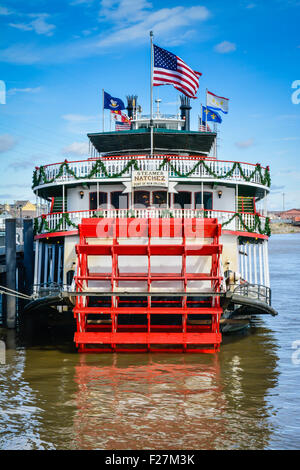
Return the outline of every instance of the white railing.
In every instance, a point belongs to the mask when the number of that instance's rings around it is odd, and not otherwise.
[[[99,166],[99,159],[93,159],[81,161],[69,162],[46,165],[40,168],[36,170],[36,178],[41,180],[39,186],[50,182],[65,182],[83,179],[87,179],[91,180],[95,179],[120,178],[131,178],[132,173],[132,169],[137,168],[140,170],[148,171],[162,169],[169,170],[169,178],[186,177],[190,179],[207,179],[214,180],[218,179],[234,181],[247,181],[250,177],[250,182],[265,185],[260,175],[265,175],[265,168],[261,167],[261,171],[255,171],[256,165],[249,163],[217,160],[213,159],[207,159],[203,160],[203,164],[199,164],[199,157],[190,158],[179,156],[170,157],[168,162],[162,167],[165,156],[151,158],[144,156],[131,156],[123,157],[102,158],[101,161],[105,167],[105,170]],[[90,174],[96,165],[98,165],[96,173]],[[129,164],[134,158],[135,166]],[[237,163],[233,171],[228,174]],[[42,168],[43,174],[40,173]]]
[[[240,213],[238,217],[235,212],[227,211],[192,209],[171,209],[153,208],[149,209],[145,208],[140,209],[102,209],[48,214],[37,218],[37,233],[44,233],[76,230],[82,219],[94,217],[107,218],[201,218],[205,217],[212,218],[217,218],[219,223],[222,224],[225,230],[238,231],[244,232],[253,231],[260,234],[257,224],[257,217],[252,213]],[[265,217],[259,215],[261,233],[265,228]]]

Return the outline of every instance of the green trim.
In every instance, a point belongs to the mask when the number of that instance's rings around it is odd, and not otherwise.
[[[55,227],[52,229],[49,228],[49,225],[45,217],[43,217],[42,215],[40,225],[37,218],[34,219],[34,233],[37,234],[43,233],[42,232],[44,228],[47,233],[53,233],[58,231],[62,231],[64,230],[60,228],[65,220],[67,226],[71,226],[77,229],[78,229],[78,225],[74,223],[70,220],[69,215],[68,213],[63,213]]]
[[[81,176],[76,176],[75,172],[70,167],[67,161],[63,162],[60,166],[57,175],[52,178],[47,179],[44,165],[34,171],[33,175],[32,188],[34,188],[39,185],[52,183],[63,175],[64,171],[76,180],[91,179],[97,172],[102,171],[106,178],[110,179],[113,178],[119,178],[132,167],[136,170],[140,170],[137,159],[131,159],[121,172],[119,172],[112,174],[108,174],[105,165],[102,160],[97,160],[89,174],[83,177]],[[189,177],[201,166],[207,171],[209,175],[216,179],[222,180],[232,176],[235,170],[238,169],[243,180],[250,183],[257,172],[260,176],[261,184],[270,187],[271,183],[270,172],[268,166],[264,171],[260,164],[256,164],[254,169],[248,177],[244,172],[240,163],[235,161],[230,169],[224,175],[219,175],[213,171],[207,163],[203,160],[199,160],[190,171],[184,174],[177,170],[167,157],[166,157],[157,169],[161,170],[167,165],[170,170],[177,176],[182,177]]]
[[[253,233],[258,232],[259,234],[266,235],[269,237],[271,234],[270,223],[270,219],[267,217],[265,221],[265,228],[263,229],[262,230],[260,217],[256,214],[254,216],[254,222],[252,226],[249,226],[243,221],[242,216],[240,213],[235,213],[230,219],[222,224],[222,228],[229,224],[230,224],[231,221],[237,217],[239,218],[241,225],[245,230],[246,232]]]
[[[254,222],[252,226],[249,226],[244,222],[240,213],[235,213],[230,219],[222,224],[222,228],[225,227],[237,217],[239,218],[241,225],[245,230],[246,232],[253,233],[258,233],[264,235],[271,236],[270,219],[267,217],[265,221],[265,228],[262,230],[260,217],[256,213],[254,217]],[[69,213],[64,213],[54,228],[50,229],[47,221],[45,217],[42,217],[39,225],[38,217],[34,219],[34,234],[41,234],[44,228],[47,233],[52,233],[63,230],[61,227],[64,221],[66,222],[66,226],[71,226],[78,229],[78,225],[72,222],[69,217]],[[165,209],[160,216],[162,218],[175,218],[171,210]],[[196,211],[196,217],[201,216],[208,219],[208,211]],[[131,208],[127,213],[127,218],[135,218],[134,212]],[[96,213],[91,217],[97,217],[102,218],[103,216],[102,210],[98,212],[100,213]]]

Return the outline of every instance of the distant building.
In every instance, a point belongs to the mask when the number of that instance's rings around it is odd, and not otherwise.
[[[34,204],[27,200],[18,200],[11,204],[0,204],[0,214],[8,214],[11,216],[10,217],[23,219],[24,218],[33,218],[37,216],[37,209],[36,204]]]
[[[293,220],[297,217],[300,217],[300,209],[292,209],[285,211],[281,212],[280,216],[282,219],[286,219]]]
[[[270,211],[269,210],[268,215],[272,222],[277,222],[292,223],[300,220],[300,209],[296,209],[294,208],[286,211]]]

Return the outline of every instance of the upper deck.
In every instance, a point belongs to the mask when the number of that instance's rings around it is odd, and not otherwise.
[[[36,167],[33,177],[33,190],[40,196],[46,198],[60,196],[62,185],[71,187],[98,182],[105,183],[130,182],[133,170],[141,170],[145,171],[164,170],[168,172],[169,182],[177,182],[193,183],[202,182],[228,186],[243,185],[243,195],[255,197],[261,199],[270,188],[270,172],[268,167],[264,168],[259,164],[220,160],[192,155],[156,155],[151,158],[145,154],[141,155],[126,155],[106,156],[77,161],[67,161]]]

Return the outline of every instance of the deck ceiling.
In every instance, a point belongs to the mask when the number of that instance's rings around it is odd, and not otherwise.
[[[210,132],[182,131],[159,129],[154,129],[153,143],[154,151],[162,151],[171,153],[186,152],[190,154],[195,153],[209,153],[216,137],[216,133]],[[102,153],[135,152],[142,152],[150,149],[150,129],[140,129],[136,130],[132,130],[116,132],[108,132],[88,134],[89,139],[98,152]]]

